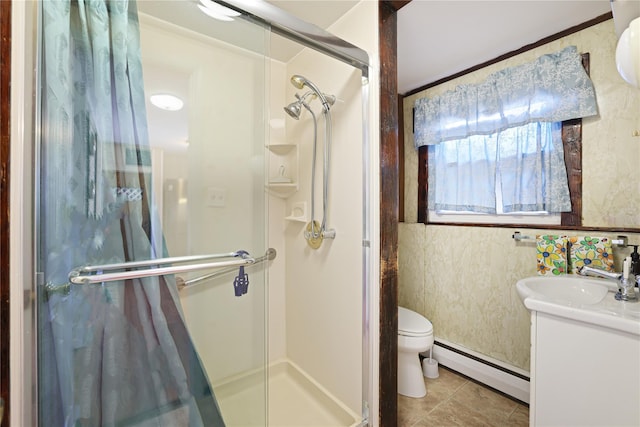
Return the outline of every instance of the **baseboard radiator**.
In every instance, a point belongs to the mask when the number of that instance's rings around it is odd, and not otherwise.
[[[437,360],[440,365],[451,369],[488,386],[524,403],[529,403],[529,373],[523,370],[472,351],[441,339],[436,338],[433,348],[433,358]],[[423,355],[428,357],[428,353]]]

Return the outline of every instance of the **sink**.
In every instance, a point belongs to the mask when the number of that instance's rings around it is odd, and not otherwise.
[[[527,298],[533,296],[542,297],[546,300],[573,305],[596,304],[603,300],[607,295],[610,289],[604,281],[600,280],[574,276],[547,277],[539,276],[522,279],[516,285],[519,296],[523,301]]]
[[[519,280],[516,284],[516,290],[524,305],[532,314],[539,313],[586,323],[599,328],[607,328],[640,336],[640,302],[628,302],[615,300],[614,295],[617,290],[617,282],[603,279],[572,275],[563,276],[533,276]]]

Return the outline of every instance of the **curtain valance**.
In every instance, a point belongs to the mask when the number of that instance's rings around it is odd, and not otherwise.
[[[582,65],[581,57],[575,46],[569,46],[561,51],[541,56],[532,62],[508,68],[492,74],[482,83],[470,85],[460,85],[456,89],[432,98],[420,98],[415,101],[414,124],[415,124],[414,141],[416,147],[438,144],[443,141],[461,139],[473,135],[486,135],[510,128],[536,122],[557,122],[572,119],[592,116],[597,114],[597,107],[593,85]]]

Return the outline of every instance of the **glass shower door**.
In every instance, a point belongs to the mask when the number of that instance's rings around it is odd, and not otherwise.
[[[266,425],[266,273],[266,214],[264,186],[265,97],[266,61],[263,51],[269,31],[250,22],[221,23],[208,18],[191,2],[41,1],[40,138],[36,262],[42,281],[38,289],[38,424],[50,426],[88,425],[169,426]],[[182,108],[151,105],[150,95],[175,94],[182,100]],[[222,42],[217,34],[242,34],[242,41]]]

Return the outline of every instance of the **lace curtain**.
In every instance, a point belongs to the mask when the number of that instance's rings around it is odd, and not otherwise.
[[[571,206],[561,136],[561,123],[533,123],[489,135],[475,135],[464,139],[448,141],[429,147],[429,166],[428,206],[430,210],[472,212],[490,214],[497,214],[496,185],[500,188],[502,213],[525,212],[563,212],[571,210]]]
[[[503,213],[536,211],[557,212],[571,211],[571,206],[561,136],[561,121],[597,115],[597,107],[594,88],[582,65],[581,57],[574,45],[559,52],[542,56],[535,61],[499,71],[477,85],[463,85],[434,98],[420,98],[415,101],[414,124],[414,140],[416,148],[429,145],[429,185],[428,204],[430,210],[462,211],[495,214],[497,210],[496,193],[502,198],[501,209]]]
[[[151,202],[150,168],[140,168],[127,162],[127,154],[134,153],[139,159],[149,151],[136,1],[82,0],[48,0],[41,3],[43,32],[41,188],[39,236],[40,270],[44,272],[48,294],[39,293],[39,418],[43,426],[224,426],[221,415],[207,377],[184,324],[174,278],[169,276],[139,279],[93,285],[68,285],[68,273],[73,267],[152,259],[166,255],[160,227]],[[136,197],[127,196],[119,189],[135,189]]]

